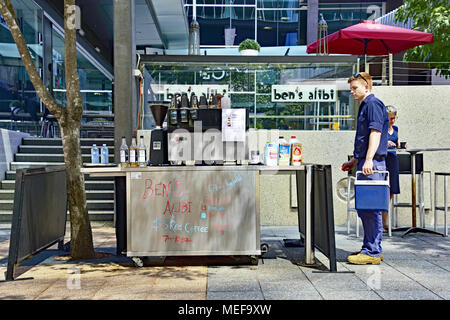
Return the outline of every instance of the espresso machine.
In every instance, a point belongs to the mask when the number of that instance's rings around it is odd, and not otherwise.
[[[247,143],[237,142],[234,143],[232,148],[230,148],[230,143],[222,141],[222,110],[219,106],[220,97],[216,96],[209,96],[201,95],[199,101],[193,93],[189,102],[187,94],[183,94],[178,98],[173,96],[169,110],[168,133],[168,160],[173,165],[220,165],[230,163],[236,163],[242,160],[248,159]],[[246,113],[246,131],[249,127],[249,113],[247,108]]]
[[[149,106],[153,115],[156,124],[156,128],[152,130],[151,134],[150,149],[149,164],[152,166],[165,165],[169,165],[168,156],[168,133],[166,129],[162,128],[163,123],[165,118],[168,111],[168,105],[164,104],[164,102],[149,102]]]

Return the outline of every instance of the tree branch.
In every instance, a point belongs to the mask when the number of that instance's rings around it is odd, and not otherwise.
[[[75,121],[80,122],[82,118],[82,97],[80,91],[79,79],[77,66],[76,51],[76,11],[75,0],[64,0],[64,19],[65,41],[65,72],[66,82],[67,104],[67,108],[71,118]]]

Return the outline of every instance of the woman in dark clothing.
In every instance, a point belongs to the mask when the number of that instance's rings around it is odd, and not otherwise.
[[[400,146],[400,142],[398,132],[398,127],[394,125],[397,117],[397,110],[394,106],[388,105],[386,108],[388,115],[389,122],[388,133],[388,151],[386,159],[386,167],[389,172],[390,194],[390,199],[392,199],[393,195],[400,193],[399,178],[399,165],[396,153],[396,151]],[[383,232],[388,232],[388,215],[387,211],[382,213],[383,227]]]

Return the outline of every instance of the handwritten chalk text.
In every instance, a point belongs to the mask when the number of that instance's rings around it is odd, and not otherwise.
[[[192,202],[176,201],[172,203],[168,200],[167,200],[164,212],[163,213],[164,215],[168,214],[171,216],[176,213],[183,214],[190,214],[191,212],[191,208]]]
[[[174,179],[166,183],[158,182],[160,183],[153,183],[152,179],[145,179],[144,192],[141,198],[146,199],[150,197],[164,197],[168,198],[171,195],[175,195],[173,196],[179,197],[183,195],[183,190],[181,185],[181,181]]]

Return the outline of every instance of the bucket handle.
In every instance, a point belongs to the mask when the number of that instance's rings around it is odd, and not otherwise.
[[[384,180],[389,180],[389,171],[385,170],[375,170],[372,172],[377,173],[382,173],[386,174],[386,178],[388,178]],[[362,175],[362,171],[356,171],[355,176],[355,180],[358,180],[358,173],[361,173]]]

